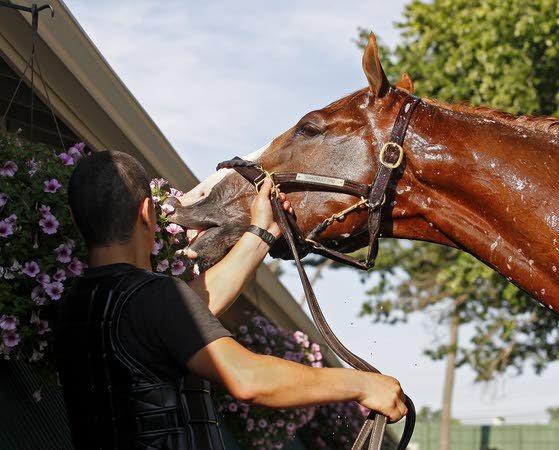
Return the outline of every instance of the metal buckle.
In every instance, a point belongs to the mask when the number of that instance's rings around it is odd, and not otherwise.
[[[379,159],[381,164],[388,168],[393,169],[399,167],[403,160],[404,152],[402,146],[397,143],[392,142],[385,143],[380,152]],[[399,154],[397,161],[393,163],[390,163],[384,160],[384,157],[386,150],[391,147],[398,148]]]

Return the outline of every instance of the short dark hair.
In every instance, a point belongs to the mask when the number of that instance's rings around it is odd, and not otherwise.
[[[70,207],[76,223],[88,247],[102,247],[114,244],[122,244],[129,241],[136,221],[140,205],[145,198],[151,198],[149,179],[145,170],[135,158],[125,153],[114,151],[105,151],[94,153],[81,159],[75,168],[71,176],[68,187],[68,195]]]

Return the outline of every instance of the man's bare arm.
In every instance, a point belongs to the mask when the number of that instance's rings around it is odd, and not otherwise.
[[[218,316],[224,312],[237,298],[247,282],[263,260],[269,250],[269,246],[257,236],[251,233],[244,233],[242,237],[226,256],[218,263],[187,284],[207,303],[210,310],[214,315]],[[278,226],[274,221],[270,201],[271,182],[267,179],[263,184],[258,195],[255,199],[251,208],[251,223],[265,229],[277,237],[281,234]],[[283,208],[292,211],[289,203],[285,201],[285,197],[282,193]]]
[[[354,400],[366,407],[382,413],[392,421],[400,420],[408,411],[404,403],[404,394],[397,380],[389,376],[342,368],[313,368],[271,356],[259,355],[251,352],[231,338],[222,338],[213,342],[195,354],[187,363],[187,368],[202,377],[221,384],[237,399],[273,408],[301,407],[327,403]]]

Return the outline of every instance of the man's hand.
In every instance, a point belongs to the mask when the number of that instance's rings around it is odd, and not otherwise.
[[[277,238],[281,235],[281,231],[278,225],[274,220],[270,198],[272,186],[272,181],[267,177],[262,184],[258,193],[251,206],[251,225],[255,225],[266,230],[272,234]],[[293,215],[293,210],[284,193],[280,193],[279,197],[282,204],[283,209]]]
[[[389,418],[390,423],[398,421],[407,414],[408,410],[405,404],[405,395],[398,381],[394,378],[386,375],[366,372],[360,372],[367,377],[362,396],[357,400],[360,404],[375,411],[379,412]]]

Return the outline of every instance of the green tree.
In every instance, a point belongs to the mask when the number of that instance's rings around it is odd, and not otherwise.
[[[555,406],[557,407],[550,407],[545,410],[549,416],[549,423],[559,423],[559,407]]]
[[[390,80],[397,81],[405,70],[414,82],[417,94],[452,102],[467,101],[475,105],[485,105],[516,114],[559,114],[559,79],[556,74],[559,63],[559,3],[555,0],[510,0],[506,2],[495,0],[435,0],[428,2],[415,0],[406,6],[403,21],[397,25],[402,31],[402,40],[394,50],[383,48],[380,54],[385,56],[382,63]],[[446,247],[416,242],[384,241],[375,272],[380,280],[369,293],[369,299],[363,306],[361,315],[370,315],[377,321],[392,323],[406,320],[410,313],[430,308],[439,311],[439,320],[450,325],[450,342],[425,352],[433,359],[447,359],[447,365],[441,417],[441,450],[449,449],[450,425],[450,409],[455,367],[469,364],[477,374],[477,381],[487,381],[510,368],[520,374],[529,360],[538,374],[559,355],[559,339],[557,331],[557,315],[543,308],[501,276],[469,255]],[[458,337],[460,326],[468,323],[474,334],[469,343],[460,346]],[[360,29],[357,44],[363,48],[367,41],[369,30]]]
[[[383,59],[387,73],[391,75],[393,81],[398,80],[403,70],[407,71],[414,81],[418,95],[430,96],[446,101],[468,101],[475,105],[484,105],[498,108],[513,114],[559,115],[559,78],[556,71],[559,66],[559,3],[555,0],[511,0],[504,2],[497,0],[436,0],[429,2],[415,0],[405,7],[403,22],[396,24],[402,31],[402,40],[394,51],[385,50],[390,56],[390,60]],[[358,44],[364,48],[369,31],[360,29]]]

